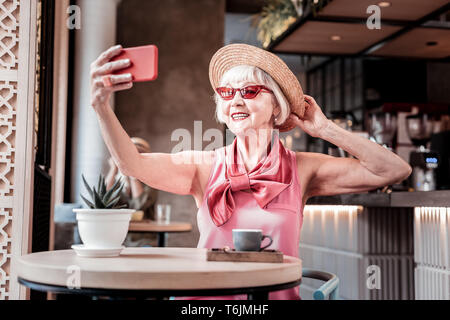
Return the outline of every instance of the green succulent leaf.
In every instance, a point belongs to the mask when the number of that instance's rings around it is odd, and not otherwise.
[[[125,184],[122,180],[122,178],[118,179],[110,189],[107,189],[106,180],[100,173],[96,188],[95,186],[90,187],[85,178],[82,174],[82,180],[92,199],[91,201],[87,200],[83,195],[80,195],[84,202],[92,209],[116,209],[127,208],[129,204],[124,204],[118,205],[120,198],[120,194]]]
[[[103,198],[103,201],[104,203],[108,203],[111,199],[111,197],[113,193],[121,184],[121,178],[117,180],[116,181],[114,185],[113,185],[111,189],[109,189]]]
[[[101,198],[102,185],[102,180],[103,178],[101,174],[99,177],[99,178],[97,190],[97,192],[100,197],[101,199],[102,197]]]
[[[102,201],[95,188],[94,186],[93,192],[94,194],[95,208],[100,209],[105,208],[105,206]]]
[[[94,204],[93,204],[88,200],[81,195],[80,195],[81,197],[90,208],[90,209],[94,209],[95,208]]]
[[[100,173],[97,184],[97,189],[95,189],[99,192],[100,192],[101,184],[102,177]]]
[[[110,206],[112,202],[117,203],[120,199],[120,194],[122,190],[123,186],[123,184],[119,189],[115,191],[113,195],[111,196],[111,200],[109,200],[109,202],[104,205],[109,206]]]
[[[122,190],[124,185],[122,185],[115,191],[114,191],[110,198],[109,202],[114,199],[116,198],[120,198],[120,194]]]
[[[83,174],[82,175],[82,179],[86,189],[87,189],[91,197],[92,200],[93,198],[93,192],[86,180]]]
[[[101,178],[101,183],[100,190],[99,194],[101,198],[103,198],[105,194],[106,190],[106,186],[104,177],[102,175]]]
[[[108,208],[114,208],[116,204],[117,204],[120,199],[121,198],[117,198],[113,200],[109,203],[105,205],[107,209]]]

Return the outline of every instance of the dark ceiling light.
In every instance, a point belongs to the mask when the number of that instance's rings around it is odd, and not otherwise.
[[[430,46],[435,46],[439,43],[436,41],[430,41],[426,42],[426,45],[432,47]]]

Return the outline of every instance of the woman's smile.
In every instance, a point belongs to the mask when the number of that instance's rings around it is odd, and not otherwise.
[[[250,116],[249,115],[248,113],[240,112],[236,112],[231,114],[231,117],[233,121],[241,121],[246,119]]]

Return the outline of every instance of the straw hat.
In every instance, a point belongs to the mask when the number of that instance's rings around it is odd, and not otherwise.
[[[143,149],[144,152],[149,152],[151,151],[149,143],[145,140],[139,137],[132,137],[131,139],[136,146],[137,147]]]
[[[210,62],[209,69],[209,76],[211,84],[214,90],[219,86],[222,76],[230,69],[239,65],[249,65],[258,67],[270,75],[278,84],[290,104],[291,112],[296,114],[302,118],[305,110],[305,105],[302,87],[296,77],[283,61],[276,55],[260,48],[245,44],[231,44],[221,48],[215,53]],[[289,119],[277,128],[281,131],[289,131],[295,127],[294,123]]]

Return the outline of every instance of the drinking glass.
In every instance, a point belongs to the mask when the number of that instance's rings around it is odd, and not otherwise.
[[[165,224],[169,224],[170,223],[171,205],[167,204],[158,204],[156,208],[156,221],[159,223]]]

